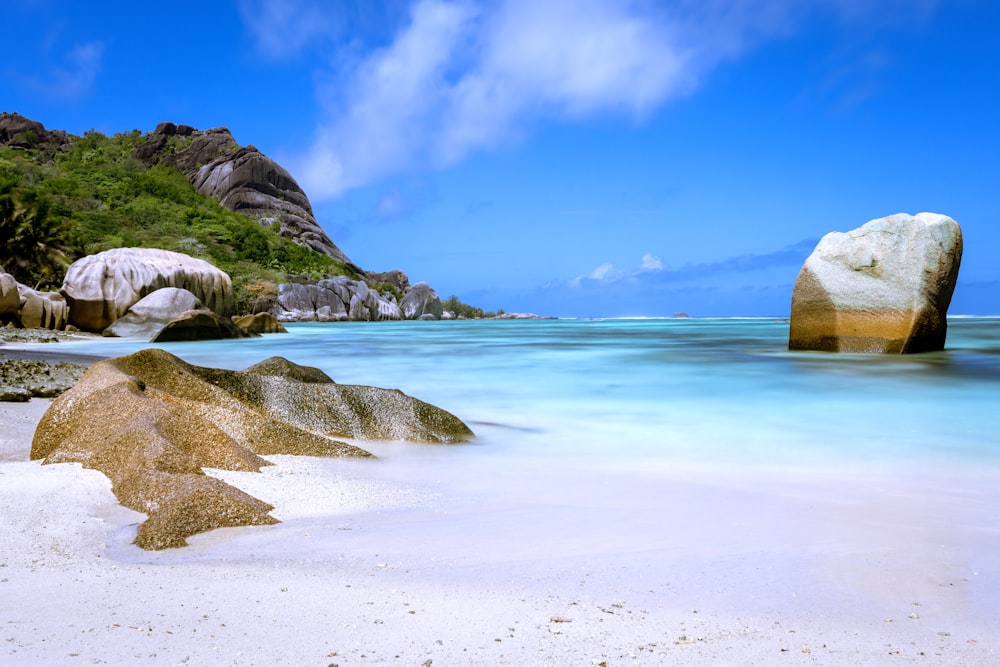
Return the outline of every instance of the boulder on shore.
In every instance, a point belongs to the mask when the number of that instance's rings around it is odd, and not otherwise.
[[[205,308],[195,295],[184,289],[168,287],[157,290],[139,300],[121,317],[104,330],[103,335],[132,338],[140,338],[153,342],[210,340],[244,338],[257,335],[237,326],[230,318],[223,317]]]
[[[130,307],[128,311],[105,329],[102,335],[126,338],[140,338],[149,341],[155,338],[167,324],[187,311],[205,309],[199,298],[188,290],[174,287],[167,287],[156,290],[145,296]]]
[[[0,266],[0,325],[17,320],[20,307],[20,300],[19,285],[13,276],[5,272],[2,266]]]
[[[236,325],[231,318],[221,316],[210,310],[202,308],[190,310],[180,314],[165,325],[160,332],[152,338],[150,342],[169,342],[232,339],[258,336]]]
[[[443,313],[443,307],[437,294],[427,283],[422,281],[412,286],[400,302],[400,309],[405,319],[442,319]]]
[[[394,390],[336,384],[319,369],[299,366],[281,358],[271,358],[241,372],[192,366],[163,350],[148,348],[132,355],[98,362],[88,370],[78,384],[54,401],[37,426],[30,457],[49,463],[78,462],[110,477],[113,492],[125,506],[148,515],[134,542],[145,550],[185,546],[188,536],[219,527],[272,524],[271,506],[203,472],[203,467],[254,472],[271,463],[260,457],[277,454],[321,456],[371,456],[368,452],[334,438],[417,440],[425,442],[460,442],[473,434],[456,416]]]
[[[143,297],[163,287],[174,287],[186,289],[195,295],[205,307],[222,316],[229,317],[233,310],[233,292],[231,280],[227,274],[205,261],[171,251],[147,248],[117,248],[86,257],[73,263],[68,269],[61,292],[69,305],[69,323],[82,330],[97,333],[103,331]]]
[[[947,329],[946,315],[957,280],[962,253],[962,236],[959,224],[945,215],[921,213],[915,216],[898,214],[870,221],[859,228],[846,233],[833,232],[823,237],[800,271],[792,295],[789,349],[853,352],[910,353],[940,350],[944,347]]]
[[[248,315],[234,320],[235,324],[246,331],[253,334],[261,334],[288,333],[284,326],[269,312],[262,312]]]
[[[402,314],[398,305],[387,297],[372,289],[364,282],[340,276],[308,284],[296,283],[283,283],[278,286],[278,294],[272,312],[279,321],[377,321],[402,319]]]
[[[68,307],[66,301],[60,294],[53,292],[43,292],[18,284],[18,290],[21,302],[18,316],[22,327],[56,330],[64,330],[68,322]]]

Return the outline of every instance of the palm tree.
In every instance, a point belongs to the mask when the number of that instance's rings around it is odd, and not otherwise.
[[[34,284],[35,289],[58,286],[69,264],[73,246],[73,229],[70,220],[52,216],[50,200],[32,190],[17,191],[13,183],[0,183],[0,265],[4,266],[22,284]]]

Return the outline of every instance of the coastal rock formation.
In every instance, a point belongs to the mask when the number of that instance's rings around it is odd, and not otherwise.
[[[278,286],[278,294],[272,312],[279,321],[378,321],[403,319],[399,306],[389,296],[385,296],[370,288],[366,283],[340,276],[319,281],[315,284],[283,283]]]
[[[0,401],[23,402],[33,397],[41,397],[48,398],[57,396],[67,390],[80,380],[88,367],[63,361],[51,363],[43,360],[8,358],[0,358]]]
[[[41,292],[16,282],[15,278],[0,268],[0,324],[11,323],[19,327],[59,330],[65,329],[68,316],[68,307],[64,299],[60,294],[49,292]]]
[[[253,337],[257,335],[246,330],[236,325],[231,318],[221,316],[210,310],[202,308],[187,311],[179,315],[166,324],[151,340],[151,342],[168,342],[210,340],[231,339]]]
[[[0,324],[5,324],[17,319],[20,308],[20,300],[19,285],[16,281],[13,276],[5,272],[2,266],[0,266]]]
[[[333,439],[338,437],[418,440],[428,442],[457,442],[473,436],[470,430],[453,415],[396,391],[334,384],[323,372],[274,357],[240,372],[193,366],[164,351],[152,348],[131,355],[103,361],[92,366],[77,385],[54,401],[37,426],[30,457],[52,463],[75,461],[101,471],[112,480],[112,490],[123,504],[150,517],[140,526],[135,543],[146,550],[184,546],[188,536],[223,526],[263,525],[277,522],[268,514],[273,507],[204,473],[203,467],[253,472],[270,463],[260,456],[283,454],[322,456],[371,456],[363,450]]]
[[[269,312],[262,312],[251,315],[248,315],[235,320],[235,324],[241,328],[253,334],[263,334],[288,333],[284,326]]]
[[[233,312],[233,290],[229,276],[207,262],[171,251],[145,248],[120,248],[106,251],[80,259],[69,267],[61,292],[69,305],[69,323],[84,331],[101,332],[125,313],[144,296],[164,287],[178,287],[192,292],[208,309],[227,318]]]
[[[793,290],[789,349],[856,352],[913,353],[943,349],[947,330],[946,314],[957,280],[962,253],[962,237],[959,225],[947,216],[930,213],[914,215],[898,214],[874,220],[848,233],[833,232],[823,237],[800,271]]]
[[[105,329],[102,335],[129,338],[137,338],[152,340],[167,324],[187,311],[203,309],[203,305],[194,294],[187,290],[173,287],[165,287],[148,294],[130,307],[128,311]]]
[[[139,300],[121,317],[104,330],[102,335],[144,339],[153,342],[208,340],[241,338],[255,335],[238,326],[229,318],[223,317],[205,308],[195,295],[185,289],[167,287],[155,291]]]
[[[239,147],[227,128],[213,128],[203,132],[188,126],[162,122],[135,151],[134,156],[149,165],[164,160],[175,165],[188,179],[200,194],[216,198],[224,208],[258,219],[263,225],[278,224],[282,236],[349,265],[350,260],[325,233],[316,220],[306,194],[287,171],[253,146]]]
[[[443,308],[437,293],[425,282],[418,282],[405,295],[400,304],[400,309],[405,319],[419,319],[429,314],[434,319],[441,319],[443,314]]]
[[[63,296],[53,292],[41,292],[19,284],[20,306],[18,317],[22,326],[28,328],[36,328],[56,330],[64,330],[68,322],[68,306]]]

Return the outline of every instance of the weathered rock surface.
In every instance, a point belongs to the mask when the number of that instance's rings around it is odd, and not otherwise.
[[[443,314],[443,308],[437,293],[425,282],[419,282],[411,287],[400,302],[400,309],[405,319],[419,319],[429,315],[433,319],[441,319]]]
[[[178,287],[192,292],[206,307],[222,316],[229,317],[233,310],[233,289],[229,276],[207,262],[171,251],[145,248],[120,248],[106,251],[80,259],[69,267],[61,292],[69,305],[69,323],[85,331],[102,332],[143,297],[163,287]]]
[[[260,457],[277,453],[322,456],[371,456],[363,450],[332,439],[337,437],[406,439],[433,442],[455,442],[471,437],[471,431],[453,415],[396,391],[334,384],[323,372],[275,357],[240,372],[192,366],[164,351],[152,348],[130,355],[94,364],[78,384],[54,401],[37,426],[30,457],[50,463],[73,461],[101,471],[111,479],[113,492],[125,506],[150,515],[140,527],[135,543],[146,550],[184,546],[188,536],[223,526],[262,525],[276,522],[268,513],[273,507],[203,473],[203,467],[256,472],[269,462]]]
[[[0,401],[26,401],[33,397],[54,397],[64,392],[78,382],[87,370],[86,366],[64,362],[51,363],[46,361],[9,358],[0,355]]]
[[[180,314],[169,322],[152,338],[150,342],[166,342],[234,339],[252,337],[257,335],[238,326],[228,317],[224,317],[212,311],[203,308],[187,311]]]
[[[398,305],[388,297],[370,289],[366,283],[341,276],[322,280],[314,284],[284,283],[279,285],[277,298],[272,312],[279,321],[377,321],[402,319],[402,314]]]
[[[235,320],[236,325],[252,334],[261,334],[288,333],[284,326],[268,311],[245,316]]]
[[[232,320],[205,308],[194,294],[184,289],[168,287],[157,290],[142,298],[121,317],[104,330],[103,335],[143,339],[153,342],[209,340],[242,338],[256,335],[235,324]]]
[[[59,330],[65,329],[68,315],[68,307],[63,297],[58,293],[38,291],[16,282],[14,278],[0,267],[0,325],[9,323],[20,327]]]
[[[28,119],[16,113],[2,112],[0,116],[0,145],[25,149],[32,148],[41,143],[45,143],[57,148],[61,148],[69,143],[69,139],[65,132],[60,130],[49,131],[39,122]]]
[[[793,291],[789,349],[854,352],[912,353],[944,349],[947,329],[946,315],[957,280],[962,253],[962,237],[959,225],[945,215],[921,213],[915,216],[900,214],[870,221],[858,229],[845,233],[832,232],[821,240],[800,271]]]
[[[347,257],[326,234],[316,220],[306,194],[287,171],[253,146],[239,147],[227,128],[214,128],[203,132],[187,126],[161,122],[144,144],[136,148],[134,156],[150,165],[165,159],[175,165],[188,179],[199,193],[216,198],[224,208],[258,219],[263,225],[278,224],[282,235],[340,261],[351,264]],[[184,142],[170,141],[173,137],[186,138]]]
[[[0,266],[0,325],[17,320],[20,307],[20,300],[19,285],[16,281],[13,276],[5,272],[2,266]]]
[[[36,328],[56,330],[65,329],[68,322],[68,306],[63,296],[53,292],[41,292],[19,284],[18,289],[20,296],[20,308],[18,317],[22,326],[29,328]]]
[[[129,338],[139,338],[150,341],[159,334],[167,324],[188,311],[204,309],[203,305],[195,295],[186,289],[171,287],[165,287],[148,294],[130,307],[128,311],[105,329],[102,335]]]

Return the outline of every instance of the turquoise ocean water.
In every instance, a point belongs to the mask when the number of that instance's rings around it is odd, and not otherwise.
[[[994,569],[1000,507],[1000,319],[953,319],[945,352],[906,357],[787,352],[788,322],[772,320],[637,319],[290,324],[290,333],[240,341],[166,344],[164,348],[193,364],[240,369],[273,355],[321,368],[338,382],[396,388],[451,411],[470,425],[478,436],[469,444],[359,443],[379,455],[379,460],[329,460],[282,457],[262,474],[234,473],[246,491],[275,505],[276,526],[217,530],[191,539],[192,547],[148,554],[133,546],[135,519],[122,524],[109,549],[112,558],[165,564],[193,560],[312,564],[322,571],[352,563],[363,571],[385,565],[433,580],[487,582],[494,585],[576,587],[584,577],[620,592],[627,585],[644,594],[650,580],[693,599],[734,594],[734,605],[747,606],[743,582],[752,581],[778,592],[797,585],[804,610],[842,600],[851,605],[877,581],[894,577],[920,583],[930,573],[978,583],[966,593],[977,613],[999,621],[1000,577]],[[110,339],[58,345],[62,351],[113,356],[132,352],[145,344]],[[907,604],[927,592],[900,587]]]
[[[619,462],[641,461],[649,465],[681,460],[793,463],[864,460],[1000,463],[1000,318],[952,318],[945,352],[906,356],[851,355],[787,352],[788,321],[760,319],[639,319],[344,323],[301,323],[287,325],[290,333],[251,340],[168,344],[160,346],[194,364],[239,369],[276,354],[324,370],[337,382],[396,388],[451,411],[470,424],[479,436],[473,448],[511,456],[569,456]],[[133,352],[146,344],[121,340],[60,344],[61,351],[94,351],[110,356]]]

